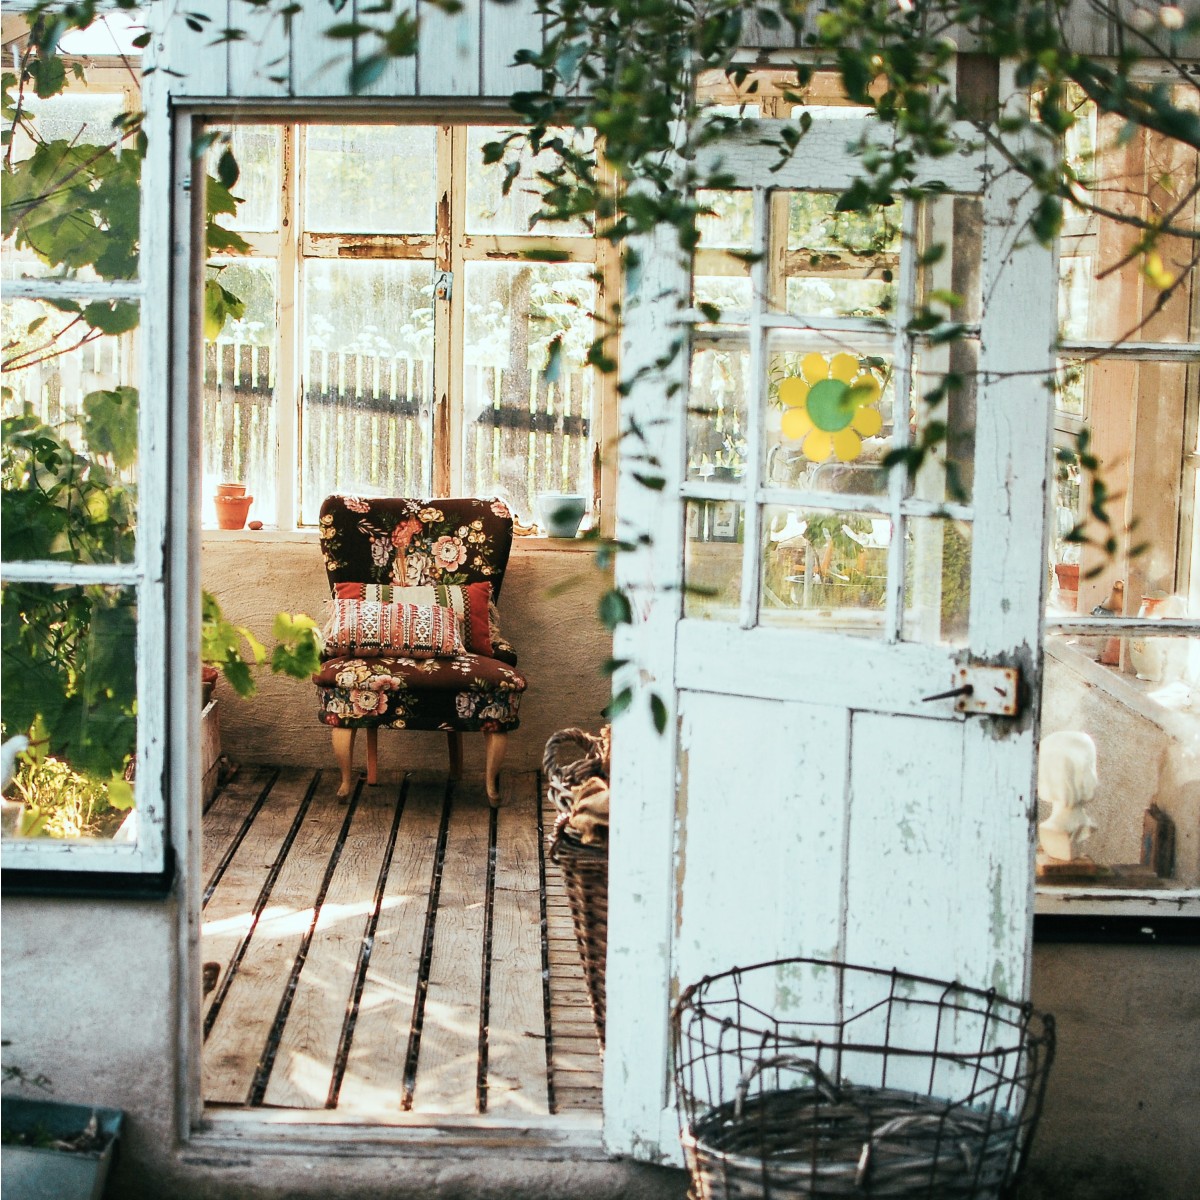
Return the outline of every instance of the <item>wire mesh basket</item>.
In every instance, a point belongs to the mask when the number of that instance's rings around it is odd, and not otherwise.
[[[594,1022],[601,1047],[605,1042],[608,869],[608,845],[585,845],[568,825],[574,790],[591,778],[609,779],[609,739],[606,731],[597,736],[573,727],[559,731],[550,737],[544,750],[543,773],[547,794],[559,812],[550,842],[550,856],[562,871]]]
[[[740,968],[704,979],[685,990],[673,1014],[677,1102],[693,1200],[874,1197],[937,1200],[1002,1200],[1010,1195],[1029,1150],[1040,1112],[1055,1042],[1053,1018],[987,991],[908,974],[809,958],[792,958]]]

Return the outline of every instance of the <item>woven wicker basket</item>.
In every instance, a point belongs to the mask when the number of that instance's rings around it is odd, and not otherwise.
[[[609,746],[607,734],[597,736],[576,728],[557,731],[547,742],[543,759],[543,773],[547,794],[559,812],[550,843],[551,858],[562,870],[598,1038],[603,1047],[605,1026],[605,968],[607,941],[608,846],[584,845],[567,824],[573,790],[589,778],[609,779]]]
[[[686,990],[674,1011],[675,1071],[682,1141],[692,1181],[691,1200],[834,1200],[870,1197],[902,1200],[1004,1200],[1012,1194],[1038,1121],[1054,1044],[1053,1018],[989,992],[906,974],[813,959],[788,959],[711,976]],[[766,1010],[780,979],[792,988],[785,1015]],[[800,1012],[810,992],[813,1012]]]

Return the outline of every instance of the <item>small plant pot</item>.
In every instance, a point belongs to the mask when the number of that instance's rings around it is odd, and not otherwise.
[[[246,485],[238,483],[224,483],[216,485],[215,495],[220,498],[244,497],[246,490]]]
[[[123,1111],[4,1096],[2,1121],[4,1146],[2,1158],[2,1190],[5,1200],[101,1200],[123,1119]],[[95,1116],[94,1137],[84,1134]]]
[[[537,504],[539,521],[548,537],[570,539],[575,537],[586,510],[586,499],[582,494],[559,493],[544,493],[539,496]]]
[[[218,527],[222,529],[237,530],[244,528],[249,510],[253,500],[253,496],[225,496],[217,495],[214,500],[216,511]]]

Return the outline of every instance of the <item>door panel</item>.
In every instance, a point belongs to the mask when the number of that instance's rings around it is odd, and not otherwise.
[[[695,291],[711,297],[724,288],[742,308],[679,320],[673,298],[693,295],[693,281],[663,245],[646,247],[640,288],[627,304],[627,420],[639,436],[622,467],[619,522],[638,549],[618,560],[618,580],[631,591],[635,622],[617,641],[626,680],[661,697],[668,724],[661,738],[637,707],[615,730],[605,1112],[609,1149],[646,1158],[677,1156],[665,1045],[669,1000],[703,975],[782,956],[825,956],[1025,995],[1031,927],[1033,776],[1050,416],[1046,388],[1055,322],[1051,256],[1019,234],[1028,206],[989,149],[972,147],[916,171],[952,192],[922,208],[908,202],[888,219],[902,237],[884,239],[859,275],[894,289],[884,304],[821,281],[854,276],[858,257],[852,236],[806,254],[831,229],[819,197],[848,183],[855,165],[843,148],[863,130],[817,120],[783,169],[754,137],[722,151],[738,192],[713,227],[728,245],[700,243]],[[781,968],[759,986],[763,1011],[815,1021],[868,1007],[873,997],[833,990],[818,970]],[[955,708],[956,671],[970,664],[1008,665],[1021,672],[1017,716],[967,716]],[[928,338],[910,325],[923,296],[963,291],[964,340]],[[883,464],[888,451],[911,448],[934,419],[949,433],[913,473]],[[651,356],[648,335],[685,346],[672,364],[638,375]],[[648,453],[663,467],[667,487],[652,495],[636,481]],[[982,1031],[962,1016],[953,1036],[976,1048]],[[640,974],[614,986],[612,964],[637,961]],[[935,239],[952,247],[932,268],[923,253]],[[757,262],[735,269],[729,248],[756,251]],[[965,385],[938,390],[945,371],[968,373]],[[920,1046],[929,1033],[918,1014],[908,1035]],[[660,1017],[647,1017],[646,1000],[658,990]]]

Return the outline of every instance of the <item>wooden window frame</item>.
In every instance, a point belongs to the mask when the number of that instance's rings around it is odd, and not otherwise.
[[[276,382],[277,451],[275,468],[276,512],[270,527],[282,533],[309,528],[301,520],[301,408],[304,386],[300,349],[304,319],[301,281],[305,262],[316,259],[422,260],[453,276],[450,300],[434,304],[434,397],[430,434],[433,456],[429,473],[432,496],[455,495],[463,486],[463,386],[464,268],[472,262],[520,261],[527,250],[565,253],[564,262],[590,265],[597,274],[596,313],[601,318],[617,292],[618,255],[606,240],[593,236],[556,236],[552,234],[489,235],[469,233],[466,228],[467,144],[469,129],[492,126],[505,129],[494,116],[438,124],[420,116],[407,120],[399,113],[393,122],[436,129],[435,231],[431,234],[405,235],[311,232],[304,229],[304,128],[330,122],[300,119],[273,122],[269,116],[213,120],[212,125],[277,125],[281,127],[280,228],[272,233],[243,233],[253,249],[249,258],[269,258],[277,263]],[[614,528],[613,501],[616,483],[617,375],[595,371],[590,443],[592,523],[608,534]],[[287,322],[277,318],[285,311],[293,314]]]

